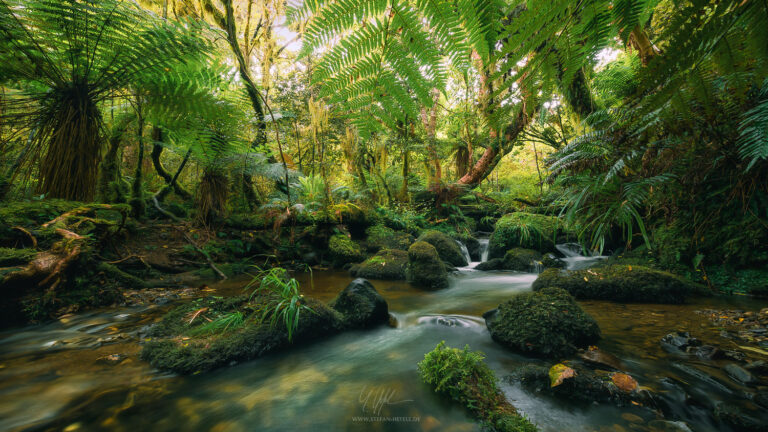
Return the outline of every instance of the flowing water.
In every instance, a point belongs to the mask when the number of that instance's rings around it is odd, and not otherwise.
[[[511,296],[528,291],[537,274],[509,272],[485,272],[474,270],[474,263],[453,275],[449,289],[433,292],[420,291],[403,282],[372,281],[388,302],[397,325],[345,333],[322,341],[208,373],[186,377],[158,372],[137,358],[142,328],[160,317],[167,307],[113,309],[70,317],[42,326],[33,326],[0,334],[0,430],[58,429],[77,430],[345,431],[479,431],[479,426],[460,408],[434,393],[419,381],[416,363],[439,342],[483,351],[499,377],[507,374],[518,365],[539,361],[511,353],[491,340],[480,315]],[[618,356],[640,383],[661,393],[677,419],[686,421],[694,431],[719,431],[704,412],[707,407],[690,401],[728,399],[746,390],[724,377],[713,364],[680,359],[662,352],[658,342],[663,335],[679,328],[691,331],[699,338],[717,342],[719,331],[693,311],[718,306],[740,306],[751,311],[766,306],[753,301],[705,299],[681,306],[663,305],[627,305],[602,302],[581,302],[582,306],[597,319],[604,334],[599,347]],[[516,385],[501,384],[510,401],[546,431],[628,431],[629,425],[621,414],[633,413],[648,422],[656,418],[650,411],[639,408],[571,405],[525,392]],[[297,275],[306,294],[328,301],[352,280],[344,271],[316,271],[311,279],[307,274]],[[222,296],[240,292],[244,280],[232,280],[213,286]],[[568,256],[571,268],[579,268],[600,257]],[[112,353],[126,358],[115,365],[99,359]],[[382,394],[389,403],[382,405],[375,403]]]

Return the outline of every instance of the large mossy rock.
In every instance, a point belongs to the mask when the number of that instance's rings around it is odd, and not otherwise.
[[[595,320],[578,306],[572,296],[562,289],[549,288],[536,292],[528,293],[516,296],[483,315],[492,338],[499,343],[517,352],[545,357],[563,357],[574,353],[577,348],[585,347],[597,341],[600,337],[600,330]]]
[[[401,250],[406,251],[414,241],[414,237],[407,232],[397,231],[383,225],[375,225],[368,228],[366,231],[367,238],[366,239],[367,250],[370,252],[377,252],[384,249],[397,250]]]
[[[639,302],[679,304],[684,302],[687,296],[693,292],[696,288],[695,284],[673,274],[640,266],[620,265],[610,265],[612,266],[594,268],[586,270],[570,271],[551,269],[543,271],[533,285],[534,291],[552,287],[558,287],[564,289],[579,299],[591,299],[608,300],[620,302]]]
[[[536,250],[542,252],[554,252],[555,244],[559,233],[564,231],[562,222],[558,217],[520,212],[515,212],[504,216],[497,221],[489,242],[489,258],[501,258],[510,249],[517,247]]]
[[[519,248],[512,248],[505,253],[503,261],[505,269],[526,272],[531,270],[535,263],[541,262],[542,256],[539,252],[531,249]]]
[[[364,257],[360,246],[345,235],[341,234],[337,234],[332,236],[329,240],[328,246],[331,257],[335,266],[342,266],[349,263],[356,263],[362,261]]]
[[[426,354],[423,361],[419,362],[418,367],[422,380],[440,394],[446,395],[467,409],[484,424],[485,429],[501,432],[535,432],[539,429],[521,414],[510,404],[497,384],[494,373],[483,361],[484,357],[483,353],[470,351],[468,345],[462,349],[446,347],[442,341],[434,350]]]
[[[293,345],[311,343],[346,330],[365,328],[388,322],[388,304],[367,280],[358,279],[349,284],[329,306],[315,299],[305,298],[301,300],[311,311],[301,310],[297,327],[290,338],[283,320],[279,320],[275,325],[261,320],[264,305],[259,297],[252,299],[246,296],[224,298],[216,296],[199,299],[177,307],[164,316],[161,322],[152,326],[145,337],[141,358],[159,369],[185,374],[193,374],[257,358],[271,352]]]
[[[448,280],[447,271],[434,246],[426,242],[421,241],[417,241],[408,250],[409,265],[408,270],[408,279],[412,284],[429,289],[441,289],[448,286]]]
[[[141,358],[159,369],[168,370],[183,374],[193,374],[256,358],[289,345],[314,341],[339,332],[346,327],[341,313],[314,299],[305,299],[306,304],[313,312],[303,311],[299,316],[299,323],[290,340],[285,326],[281,321],[274,326],[259,321],[256,312],[245,297],[227,298],[210,297],[173,309],[162,321],[152,329],[141,353]],[[210,315],[213,320],[235,313],[243,314],[243,322],[218,331],[205,332],[205,315]]]
[[[387,301],[381,296],[370,282],[365,279],[359,278],[349,284],[330,304],[332,308],[341,313],[344,317],[344,321],[347,327],[356,328],[367,328],[388,322],[389,316]]]
[[[408,262],[408,254],[405,250],[385,249],[380,251],[375,255],[369,258],[362,263],[354,265],[350,268],[350,274],[354,277],[383,280],[402,280],[406,279],[406,273]]]
[[[454,266],[459,267],[467,266],[468,262],[456,240],[453,239],[447,235],[438,231],[434,231],[430,230],[423,233],[417,240],[431,244],[436,250],[440,258],[445,262]]]

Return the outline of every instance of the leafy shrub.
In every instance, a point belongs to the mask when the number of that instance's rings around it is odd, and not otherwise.
[[[288,342],[292,341],[294,331],[298,326],[301,313],[313,313],[312,309],[305,303],[304,296],[300,294],[298,281],[293,278],[289,278],[287,270],[278,267],[267,270],[260,270],[245,289],[258,285],[251,293],[251,299],[257,295],[261,297],[260,301],[262,309],[261,322],[269,319],[271,328],[281,321],[284,323],[288,337]]]
[[[537,250],[541,252],[549,252],[553,251],[559,233],[564,232],[564,227],[562,222],[558,217],[528,213],[516,212],[504,216],[498,220],[489,242],[489,258],[498,258],[503,257],[506,251],[514,247],[519,247]]]

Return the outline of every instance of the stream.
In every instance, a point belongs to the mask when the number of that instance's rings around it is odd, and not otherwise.
[[[171,305],[113,308],[66,317],[48,324],[19,328],[0,333],[0,430],[76,430],[345,431],[477,431],[481,427],[458,406],[432,392],[419,378],[416,364],[443,339],[451,347],[468,347],[485,352],[487,364],[502,378],[517,366],[530,362],[546,362],[514,354],[491,340],[481,315],[513,295],[530,290],[537,273],[477,271],[475,261],[454,274],[448,289],[432,292],[417,289],[404,282],[371,281],[387,301],[397,324],[364,331],[346,332],[335,337],[204,374],[185,377],[159,372],[140,360],[138,341],[147,325],[159,319]],[[686,305],[619,304],[599,301],[579,302],[599,323],[603,336],[599,348],[617,356],[640,384],[659,393],[675,420],[685,421],[693,431],[717,431],[704,401],[739,399],[747,389],[724,376],[719,363],[677,357],[662,350],[658,341],[673,330],[686,330],[705,342],[724,343],[718,328],[694,310],[711,308],[736,308],[755,310],[768,306],[764,301],[734,297],[693,299]],[[509,401],[545,431],[606,431],[649,430],[656,417],[650,410],[634,407],[572,405],[526,392],[502,380],[500,384]],[[325,270],[297,276],[306,295],[329,301],[353,279],[346,272]],[[604,257],[585,257],[570,245],[558,246],[570,269],[585,268]],[[241,278],[210,285],[220,295],[239,294],[246,279]],[[378,396],[389,402],[382,405]]]

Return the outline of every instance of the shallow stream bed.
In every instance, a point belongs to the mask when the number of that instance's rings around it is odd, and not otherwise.
[[[492,341],[480,315],[511,296],[531,289],[536,273],[478,272],[474,263],[453,275],[449,289],[433,292],[422,291],[402,282],[372,281],[387,300],[396,325],[349,333],[208,373],[182,377],[156,371],[138,358],[142,328],[160,318],[167,306],[110,309],[68,317],[52,323],[0,333],[0,430],[64,429],[69,431],[103,429],[123,431],[154,430],[268,431],[470,431],[481,429],[463,410],[433,392],[419,381],[416,363],[441,340],[454,347],[470,346],[487,354],[487,362],[501,378],[524,362],[542,362],[512,353]],[[742,298],[701,298],[684,305],[629,305],[592,301],[580,303],[599,323],[603,336],[599,348],[621,358],[627,371],[642,385],[660,393],[675,419],[685,421],[693,431],[721,431],[699,400],[741,400],[748,389],[727,378],[718,367],[723,364],[678,357],[664,352],[658,343],[662,336],[676,330],[686,330],[705,342],[726,346],[737,345],[721,337],[718,328],[695,310],[719,308],[761,309],[768,303]],[[501,384],[510,401],[545,431],[609,431],[652,430],[656,414],[641,407],[583,406],[533,395],[512,384]],[[314,271],[313,275],[298,275],[306,295],[329,301],[352,280],[344,271]],[[210,285],[220,295],[239,294],[247,279],[243,278]],[[573,268],[586,266],[596,259],[573,256],[568,265]]]

